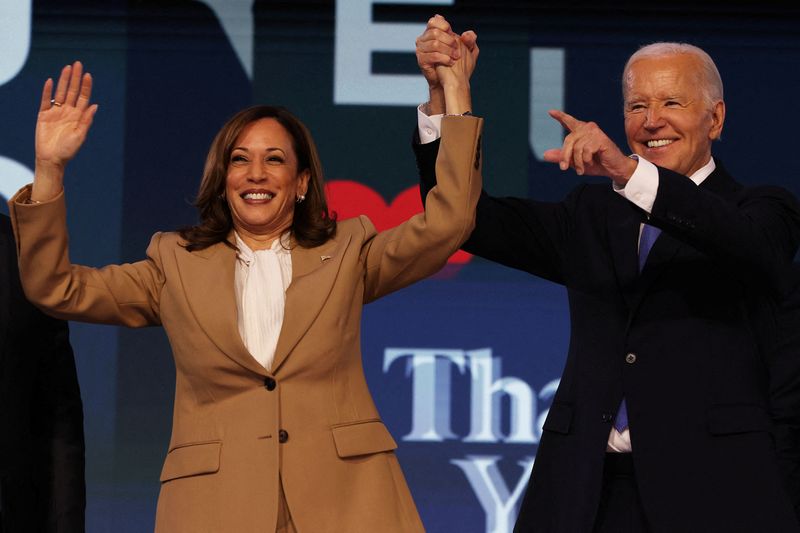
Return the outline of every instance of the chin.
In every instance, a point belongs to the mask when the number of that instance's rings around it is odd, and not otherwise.
[[[271,226],[273,221],[271,220],[263,220],[243,221],[242,227],[247,229],[250,232],[256,235],[263,234],[267,233],[262,228],[267,228]]]
[[[256,229],[269,226],[273,219],[272,218],[252,217],[243,218],[239,217],[240,218],[234,218],[234,228],[240,228],[250,232],[257,233]]]
[[[666,169],[672,169],[676,168],[676,164],[671,158],[663,157],[657,157],[657,156],[650,159],[646,157],[645,158],[652,163]]]

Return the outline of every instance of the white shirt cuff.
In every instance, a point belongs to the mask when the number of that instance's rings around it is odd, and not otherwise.
[[[658,171],[656,166],[640,156],[637,156],[638,163],[635,171],[625,186],[621,187],[614,185],[614,190],[649,214],[651,212],[657,193],[659,181]]]
[[[441,135],[441,123],[443,115],[441,114],[429,116],[423,112],[424,103],[417,108],[418,114],[418,129],[421,144],[426,144],[437,140]]]

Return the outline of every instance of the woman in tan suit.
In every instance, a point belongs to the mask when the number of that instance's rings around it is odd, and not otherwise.
[[[328,216],[319,161],[310,135],[300,122],[283,109],[260,106],[241,111],[224,126],[211,145],[197,201],[201,223],[180,232],[154,234],[144,261],[95,269],[69,263],[62,178],[65,166],[82,145],[97,108],[90,103],[92,77],[78,63],[64,68],[53,96],[53,80],[45,82],[37,126],[35,179],[9,202],[17,238],[22,279],[29,299],[59,318],[138,327],[162,324],[169,336],[177,371],[172,435],[162,473],[155,529],[163,533],[298,531],[302,533],[338,532],[391,533],[424,530],[393,450],[397,447],[377,412],[363,376],[359,342],[362,305],[436,272],[471,233],[481,184],[478,153],[482,120],[471,116],[444,117],[437,171],[439,185],[428,194],[426,212],[379,234],[365,216],[338,222]],[[462,115],[470,110],[469,79],[477,48],[438,73],[445,89],[447,114]]]

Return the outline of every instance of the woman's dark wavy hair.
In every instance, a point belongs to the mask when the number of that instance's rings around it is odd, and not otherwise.
[[[225,190],[228,165],[236,140],[247,125],[264,118],[273,118],[284,127],[291,137],[298,164],[298,173],[307,169],[310,174],[308,188],[304,202],[296,204],[291,229],[294,241],[305,248],[321,245],[334,236],[336,231],[336,218],[329,213],[325,195],[322,169],[318,153],[311,135],[303,123],[283,107],[258,105],[242,110],[235,115],[223,126],[214,139],[208,153],[200,186],[194,205],[198,209],[200,221],[198,225],[181,228],[178,233],[186,241],[185,248],[190,251],[202,250],[217,243],[222,242],[231,247],[236,247],[226,239],[233,227],[232,216],[225,195]]]

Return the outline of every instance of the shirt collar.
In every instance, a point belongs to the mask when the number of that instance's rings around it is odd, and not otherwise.
[[[234,232],[237,249],[237,259],[249,267],[253,262],[257,253],[267,251],[263,250],[253,251],[241,238],[235,230]],[[290,253],[291,233],[288,230],[281,235],[279,239],[275,239],[268,250],[272,251],[277,255]]]
[[[696,185],[700,185],[716,168],[716,164],[712,156],[707,163],[690,176],[690,178]]]

